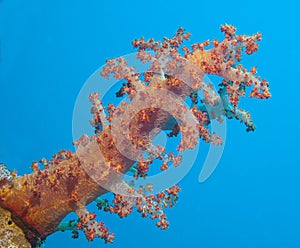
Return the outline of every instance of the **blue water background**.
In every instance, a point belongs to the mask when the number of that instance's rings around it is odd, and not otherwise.
[[[256,65],[260,75],[270,81],[272,96],[271,100],[261,101],[255,99],[243,101],[242,106],[251,112],[258,129],[252,133],[245,133],[245,127],[236,121],[228,121],[226,147],[218,167],[210,179],[200,185],[198,178],[204,155],[199,154],[199,159],[190,172],[180,183],[183,190],[178,203],[173,209],[167,211],[170,227],[167,231],[159,231],[154,222],[134,214],[122,220],[115,216],[99,213],[98,217],[117,235],[115,241],[106,247],[164,247],[243,248],[250,247],[295,248],[300,246],[300,153],[299,68],[299,7],[296,1],[280,1],[271,3],[267,1],[152,1],[73,1],[3,0],[0,4],[0,36],[1,40],[0,83],[0,162],[5,162],[10,169],[15,168],[19,174],[29,173],[31,161],[44,157],[48,158],[60,149],[72,149],[72,112],[77,95],[88,77],[109,58],[134,52],[130,44],[134,38],[141,37],[160,39],[172,36],[180,25],[193,34],[190,41],[195,42],[222,37],[219,29],[221,24],[228,23],[236,26],[239,33],[251,34],[259,31],[263,33],[263,40],[257,53],[244,60],[244,65],[249,68]],[[47,240],[45,247],[105,247],[102,241],[87,242],[82,234],[78,241],[71,238],[70,232],[52,234]]]

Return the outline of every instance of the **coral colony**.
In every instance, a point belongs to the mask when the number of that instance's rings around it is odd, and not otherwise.
[[[0,229],[0,247],[33,247],[37,247],[50,235],[58,231],[69,230],[73,233],[73,238],[77,238],[81,230],[89,241],[100,237],[106,243],[114,241],[114,234],[109,231],[105,224],[97,220],[96,213],[87,211],[86,206],[94,201],[99,210],[116,214],[123,219],[135,210],[145,217],[151,217],[160,229],[167,229],[169,224],[164,209],[173,207],[178,200],[179,186],[174,185],[159,193],[151,194],[152,186],[148,184],[137,189],[129,186],[123,187],[122,175],[132,173],[135,179],[146,178],[154,161],[160,161],[160,170],[165,171],[171,166],[180,166],[182,157],[175,151],[169,153],[165,147],[151,143],[160,130],[169,130],[167,135],[170,140],[178,135],[181,139],[176,151],[192,150],[200,139],[215,145],[222,144],[222,138],[209,130],[212,119],[222,122],[225,118],[234,118],[245,124],[247,131],[253,131],[255,127],[249,113],[239,107],[239,100],[246,95],[261,99],[271,98],[267,81],[256,75],[256,67],[248,70],[241,65],[242,54],[250,55],[258,50],[258,43],[262,38],[261,32],[251,35],[237,35],[235,26],[225,24],[220,27],[225,36],[223,40],[213,40],[182,47],[182,43],[190,38],[190,33],[186,33],[183,28],[179,28],[173,38],[165,38],[161,41],[156,41],[152,38],[147,40],[143,38],[134,40],[132,44],[137,51],[137,59],[144,63],[150,63],[149,70],[142,73],[135,72],[135,68],[129,66],[124,58],[108,59],[99,76],[106,78],[113,77],[123,83],[120,89],[116,93],[116,97],[128,99],[117,106],[110,104],[103,106],[99,93],[91,93],[89,97],[91,105],[91,123],[96,133],[92,136],[84,135],[73,144],[79,149],[75,153],[62,149],[49,160],[43,159],[31,165],[32,173],[19,176],[7,169],[4,164],[0,164],[0,202],[2,221]],[[180,104],[169,112],[163,108],[168,100],[168,94],[164,94],[164,98],[158,96],[161,89],[168,93],[172,97],[189,102],[190,108]],[[213,91],[214,85],[204,83],[203,77],[207,74],[219,75],[223,79],[217,87],[217,92]],[[182,116],[187,111],[191,112],[197,121],[194,129],[190,128]],[[79,219],[66,222],[61,222],[70,212],[75,212]],[[223,111],[208,110],[207,105],[214,106],[222,102]],[[130,121],[126,123],[118,119],[125,111]],[[110,190],[115,198],[111,201],[104,198]],[[120,134],[121,141],[113,138],[113,132]],[[198,97],[201,91],[203,98]],[[131,155],[125,157],[124,152]]]

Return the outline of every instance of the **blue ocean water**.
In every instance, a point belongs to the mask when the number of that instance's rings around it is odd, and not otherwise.
[[[235,25],[239,33],[251,34],[259,31],[264,34],[258,52],[245,59],[243,63],[248,69],[257,64],[258,73],[270,82],[272,98],[264,101],[252,99],[242,101],[242,106],[250,111],[257,127],[256,132],[246,133],[245,127],[236,121],[228,121],[226,146],[218,167],[210,178],[203,183],[197,182],[204,156],[200,154],[190,173],[179,183],[183,190],[175,207],[167,211],[170,228],[165,231],[159,231],[154,222],[134,214],[123,220],[111,215],[99,213],[98,218],[105,223],[116,236],[115,242],[106,247],[205,247],[209,248],[234,247],[300,247],[300,208],[299,195],[300,161],[299,154],[300,126],[298,65],[299,47],[298,6],[296,1],[266,3],[262,1],[168,1],[74,1],[2,0],[0,4],[0,36],[1,40],[0,71],[0,161],[17,170],[19,174],[29,173],[31,161],[44,157],[49,158],[60,149],[72,149],[72,117],[75,101],[81,88],[90,75],[105,62],[106,58],[116,57],[133,52],[130,41],[141,36],[156,38],[171,37],[180,25],[192,34],[191,41],[196,42],[208,39],[221,38],[220,25],[226,23]],[[71,232],[55,233],[47,239],[45,247],[105,247],[102,240],[87,242],[83,234],[78,240],[71,239]]]

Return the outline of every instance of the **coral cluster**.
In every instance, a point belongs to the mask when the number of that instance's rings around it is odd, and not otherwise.
[[[171,166],[180,166],[182,157],[178,152],[193,149],[200,139],[217,145],[222,143],[222,138],[208,129],[213,118],[221,122],[226,118],[235,118],[246,125],[247,131],[253,131],[255,127],[249,113],[239,107],[240,99],[248,94],[246,89],[250,88],[249,96],[261,99],[270,98],[268,82],[256,75],[256,67],[248,70],[241,65],[242,53],[249,55],[257,51],[262,34],[246,35],[237,35],[235,27],[226,24],[220,27],[225,36],[222,41],[215,40],[192,44],[190,48],[185,46],[180,49],[184,40],[190,39],[190,34],[179,28],[174,37],[158,41],[143,38],[134,40],[132,44],[137,50],[137,59],[150,65],[148,70],[142,73],[136,72],[123,57],[107,60],[100,74],[105,78],[114,77],[123,82],[120,90],[116,92],[116,97],[128,99],[117,106],[111,104],[103,106],[99,93],[91,93],[90,97],[92,118],[91,123],[95,131],[94,136],[84,135],[73,144],[77,147],[77,152],[62,150],[50,160],[42,159],[32,164],[33,173],[21,176],[12,175],[2,164],[0,168],[0,206],[11,212],[30,243],[35,245],[52,233],[61,230],[72,230],[74,239],[78,236],[78,230],[82,230],[89,241],[99,236],[106,242],[112,242],[114,237],[102,223],[96,220],[96,214],[86,211],[86,205],[95,201],[99,209],[115,214],[123,218],[136,209],[142,216],[157,220],[156,225],[163,230],[169,226],[164,209],[173,206],[177,201],[180,188],[175,185],[157,194],[151,194],[152,185],[135,189],[129,185],[135,182],[123,182],[122,175],[132,173],[135,180],[147,177],[154,160],[160,162],[160,168],[163,172]],[[171,138],[180,134],[181,140],[176,151],[168,152],[165,147],[152,145],[152,140],[162,130],[169,130],[168,137]],[[223,78],[215,92],[213,85],[204,83],[203,77],[207,74],[217,75]],[[60,222],[71,212],[78,214],[78,221]],[[102,197],[109,191],[114,192],[114,199],[110,202]],[[208,107],[222,104],[223,108],[219,111]],[[190,108],[181,103],[188,99],[191,103]],[[188,120],[187,112],[194,117]],[[204,97],[200,99],[199,92],[202,92]]]

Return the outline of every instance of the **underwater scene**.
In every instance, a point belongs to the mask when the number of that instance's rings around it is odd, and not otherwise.
[[[6,248],[127,247],[163,247],[244,248],[249,247],[300,248],[300,159],[299,155],[300,125],[299,94],[300,86],[296,77],[300,49],[297,42],[300,37],[297,1],[267,3],[260,1],[243,2],[237,1],[134,1],[103,1],[99,0],[79,1],[1,0],[0,8],[0,247]]]

